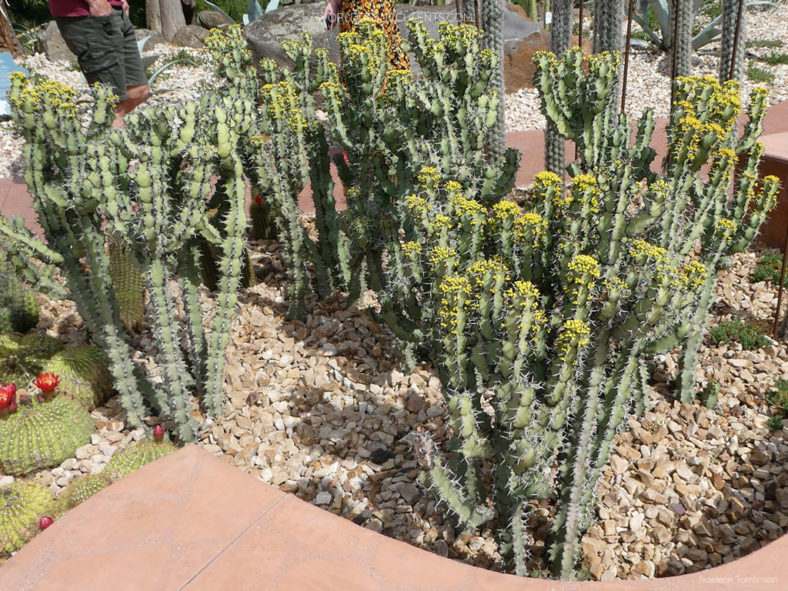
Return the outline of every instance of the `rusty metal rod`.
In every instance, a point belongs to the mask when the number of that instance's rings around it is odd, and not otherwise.
[[[475,24],[477,29],[481,29],[480,10],[479,0],[474,0],[475,16]]]
[[[772,336],[776,339],[778,338],[779,322],[786,271],[786,267],[788,266],[788,226],[786,229],[783,250],[782,264],[778,288],[778,293],[777,304],[774,317],[774,322],[772,332]]]
[[[578,19],[579,17],[578,32],[578,45],[580,49],[582,55],[583,49],[583,16],[584,0],[580,0],[579,5],[579,14]]]
[[[734,34],[733,48],[730,67],[729,80],[733,80],[735,77],[735,73],[737,61],[738,48],[740,36],[742,18],[743,16],[744,0],[740,0],[738,5],[736,25],[735,27]]]
[[[631,47],[632,29],[632,25],[634,9],[634,0],[630,0],[629,3],[627,27],[626,36],[623,73],[621,104],[621,113],[625,113],[625,107],[627,88],[628,73],[629,59]]]
[[[463,11],[462,0],[455,0],[455,4],[457,17],[457,24],[459,25],[463,24],[464,18]]]
[[[672,7],[673,5],[673,28],[672,47],[673,51],[672,55],[671,74],[671,112],[675,97],[675,83],[677,64],[677,48],[678,26],[678,16],[679,0],[673,0]]]

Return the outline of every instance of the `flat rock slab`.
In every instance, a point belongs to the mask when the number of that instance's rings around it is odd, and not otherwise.
[[[649,581],[568,583],[516,577],[479,569],[423,551],[358,526],[253,479],[236,468],[192,445],[161,459],[108,487],[57,521],[0,568],[0,591],[81,591],[103,589],[138,591],[142,589],[204,591],[222,589],[243,590],[440,591],[491,590],[500,591],[584,591],[698,589],[713,583],[715,590],[783,589],[788,570],[784,557],[788,547],[788,536],[734,563],[690,575]]]

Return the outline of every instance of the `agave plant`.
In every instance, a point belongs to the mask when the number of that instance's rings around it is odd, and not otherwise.
[[[671,13],[673,4],[673,0],[638,0],[638,9],[633,15],[634,20],[638,23],[644,32],[649,38],[651,44],[664,51],[671,49],[673,45],[673,34],[671,20]],[[718,15],[704,28],[692,37],[692,51],[696,50],[709,44],[721,40],[721,31],[720,27],[722,16]],[[693,0],[693,21],[696,17],[705,3],[704,0]],[[747,3],[746,7],[750,8],[758,6],[776,6],[771,2],[759,0]],[[649,10],[657,22],[657,31],[649,25]],[[633,44],[650,43],[639,39],[632,39]]]
[[[258,19],[264,14],[275,10],[279,7],[279,0],[269,0],[266,7],[265,12],[257,0],[249,0],[246,12],[243,16],[243,25],[245,26]],[[228,20],[230,24],[238,24],[237,21],[230,16],[217,5],[207,0],[203,0],[205,4],[222,15]]]

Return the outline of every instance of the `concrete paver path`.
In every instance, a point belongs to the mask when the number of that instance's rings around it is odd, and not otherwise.
[[[717,591],[785,590],[788,579],[788,540],[786,536],[738,561],[690,575],[655,580],[570,583],[524,578],[483,570],[427,552],[361,527],[263,483],[192,444],[145,467],[98,493],[58,520],[0,568],[0,591],[393,591],[695,591],[706,589]]]

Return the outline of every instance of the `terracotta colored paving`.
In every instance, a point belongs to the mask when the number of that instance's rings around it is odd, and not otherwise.
[[[691,575],[650,581],[571,583],[520,578],[475,568],[416,548],[361,527],[260,482],[192,444],[140,470],[90,498],[31,541],[0,569],[0,591],[138,591],[149,588],[159,591],[429,591],[547,591],[708,590],[721,591],[783,590],[788,586],[788,536],[738,561]]]

